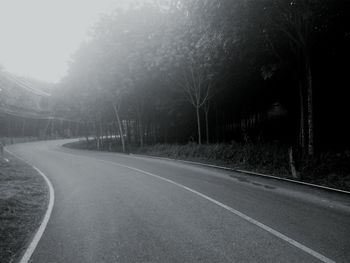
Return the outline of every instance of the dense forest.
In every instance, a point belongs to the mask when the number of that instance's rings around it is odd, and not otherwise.
[[[195,0],[189,1],[169,0],[165,1],[125,1],[113,15],[105,16],[91,29],[90,38],[72,57],[69,73],[57,89],[55,111],[57,115],[82,121],[87,135],[125,134],[118,137],[122,144],[131,143],[140,145],[166,142],[173,143],[183,143],[194,141],[199,143],[265,140],[276,140],[299,147],[310,156],[324,147],[339,147],[349,145],[347,122],[348,103],[345,91],[348,84],[346,64],[349,58],[350,33],[348,19],[350,3],[346,1],[294,0],[235,1],[225,0]]]
[[[109,136],[125,152],[130,147],[152,145],[161,143],[176,144],[196,143],[200,144],[223,143],[277,143],[294,149],[304,159],[326,151],[346,151],[350,146],[348,118],[349,106],[346,90],[349,85],[348,66],[350,55],[349,1],[297,0],[160,0],[156,1],[120,1],[119,7],[110,15],[105,15],[91,28],[88,38],[71,58],[68,75],[55,88],[49,101],[52,116],[50,128],[46,127],[45,134],[54,133],[58,136],[95,136],[98,149],[103,142],[101,138]]]

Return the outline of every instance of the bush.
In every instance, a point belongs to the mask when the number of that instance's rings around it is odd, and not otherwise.
[[[289,176],[288,156],[287,147],[282,147],[276,144],[261,143],[255,144],[234,143],[230,144],[221,144],[199,145],[194,143],[190,143],[185,145],[171,144],[158,144],[151,146],[147,146],[137,150],[137,153],[144,154],[169,157],[177,159],[188,159],[192,160],[213,162],[217,164],[224,164],[233,167],[244,169],[249,169],[263,171],[286,176]]]

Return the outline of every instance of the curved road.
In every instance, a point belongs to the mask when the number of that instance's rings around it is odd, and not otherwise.
[[[66,262],[258,262],[350,262],[350,200],[349,196],[324,191],[270,179],[249,176],[226,171],[158,159],[119,154],[74,150],[60,147],[68,141],[59,140],[12,145],[8,149],[37,167],[50,179],[55,190],[55,201],[50,220],[44,233],[29,262],[49,263]]]

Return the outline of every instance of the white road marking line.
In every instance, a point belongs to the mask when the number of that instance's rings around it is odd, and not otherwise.
[[[334,260],[330,259],[306,246],[289,237],[254,219],[237,210],[230,207],[210,197],[190,188],[171,180],[149,172],[129,166],[117,163],[117,162],[103,160],[98,158],[70,153],[65,152],[65,154],[68,154],[81,157],[99,161],[117,166],[126,168],[132,170],[154,177],[172,184],[184,189],[205,199],[217,205],[234,214],[251,223],[268,232],[278,238],[281,239],[295,247],[316,258],[325,263],[336,263]]]
[[[8,152],[8,153],[19,159],[23,161],[32,167],[43,177],[47,184],[49,188],[49,203],[46,212],[42,221],[38,229],[26,250],[22,257],[20,261],[20,263],[28,263],[41,238],[45,230],[51,215],[53,209],[54,201],[54,189],[50,181],[45,174],[36,167],[27,161],[13,153],[7,149],[4,150]]]
[[[3,158],[5,162],[9,162],[9,159],[5,158]]]
[[[350,191],[343,190],[329,187],[310,183],[305,182],[287,178],[279,177],[271,175],[256,172],[233,168],[221,166],[210,164],[179,159],[177,159],[164,157],[152,156],[134,154],[125,155],[128,157],[142,159],[155,159],[171,161],[175,162],[193,164],[199,166],[216,168],[221,170],[225,170],[233,172],[237,172],[246,174],[251,175],[274,179],[276,180],[290,182],[295,184],[304,185],[316,188],[323,189],[327,190],[341,193],[350,194]]]
[[[251,223],[268,232],[278,238],[281,239],[290,244],[325,263],[334,263],[336,262],[304,245],[283,234],[256,220],[216,200],[197,191],[176,182],[171,180],[152,173],[129,166],[110,161],[100,160],[102,159],[87,156],[74,154],[65,152],[64,154],[67,154],[77,156],[107,163],[117,166],[122,167],[142,173],[154,177],[172,184],[184,189],[205,199],[217,205],[234,214]],[[42,223],[32,242],[28,248],[20,263],[27,263],[42,235],[44,231],[50,216],[53,205],[52,201],[52,207],[47,210],[45,217],[46,221],[45,225]],[[53,189],[51,184],[44,174],[42,174],[49,184],[50,190],[50,202],[51,204],[51,187],[53,193]],[[24,260],[27,253],[30,254],[26,257],[26,261]],[[47,217],[47,215],[49,210],[51,211]],[[36,242],[33,241],[38,236]],[[40,228],[42,228],[41,232],[39,233]],[[54,194],[52,197],[54,199]],[[30,249],[30,252],[27,251]],[[44,226],[42,229],[43,224]]]
[[[318,259],[322,262],[329,263],[334,263],[336,262],[304,245],[281,233],[258,221],[220,202],[210,197],[190,188],[171,180],[149,172],[132,167],[114,162],[110,161],[100,160],[102,159],[88,157],[88,158],[98,160],[103,162],[112,164],[116,166],[122,167],[142,173],[159,179],[175,185],[199,196],[221,207],[234,214],[251,223],[268,232],[276,237],[285,241],[299,249],[314,257]]]

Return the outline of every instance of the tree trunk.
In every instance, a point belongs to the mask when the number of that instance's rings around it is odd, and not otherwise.
[[[219,135],[220,131],[219,126],[218,114],[218,110],[216,106],[215,111],[215,132],[216,142],[218,145],[219,141]]]
[[[210,106],[208,102],[207,101],[204,105],[205,118],[206,134],[206,144],[209,144],[210,139],[209,132],[209,108],[210,110],[209,106]]]
[[[112,124],[108,124],[108,128],[107,132],[108,136],[108,146],[110,153],[112,150],[112,144],[113,140],[112,133]]]
[[[140,147],[143,148],[144,144],[144,132],[143,127],[144,129],[142,122],[141,113],[138,107],[137,109],[137,116],[138,120],[137,121],[138,127],[138,131]]]
[[[202,144],[201,131],[200,113],[199,108],[200,107],[196,106],[196,113],[197,121],[198,137],[198,144],[200,145]]]
[[[306,59],[306,71],[307,91],[307,96],[308,124],[308,155],[313,157],[314,153],[314,128],[313,107],[313,97],[312,76],[310,63],[308,59]]]
[[[153,122],[151,127],[152,127],[153,140],[153,144],[156,144],[158,142],[157,139],[158,141],[157,137],[158,139],[157,132],[157,123],[155,115],[153,115]]]
[[[303,153],[304,153],[306,148],[305,141],[305,121],[304,112],[305,114],[304,103],[303,86],[301,81],[300,80],[299,87],[299,91],[300,109],[300,128],[299,132],[300,138],[300,145]]]
[[[130,125],[128,119],[126,122],[126,127],[125,125],[126,132],[125,130],[127,142],[129,144],[131,144],[131,140]]]
[[[117,106],[118,105],[113,104],[113,107],[116,118],[118,125],[120,136],[121,141],[122,145],[122,150],[125,154],[125,144],[123,132],[122,125],[120,120],[118,111]]]
[[[205,122],[206,128],[206,143],[209,144],[209,123],[208,116],[208,112],[206,112],[205,115],[205,120],[206,124]]]
[[[51,126],[51,140],[53,138],[54,130],[54,119],[52,119]]]
[[[98,152],[100,149],[100,138],[98,133],[98,129],[96,123],[96,121],[94,121],[93,124],[93,131],[94,129],[93,133],[95,137],[96,144],[96,148]]]
[[[139,120],[138,123],[139,129],[139,133],[140,147],[142,148],[144,145],[144,141],[143,126],[141,120]]]
[[[119,143],[118,134],[119,134],[119,130],[117,126],[118,126],[114,121],[113,124],[113,129],[114,135],[114,139],[117,145]]]
[[[88,122],[85,122],[85,131],[86,145],[86,149],[90,148],[89,147],[89,126]]]
[[[293,155],[293,150],[291,146],[288,150],[289,160],[290,167],[292,176],[294,179],[298,179],[299,177],[299,175],[296,169],[294,160]]]

